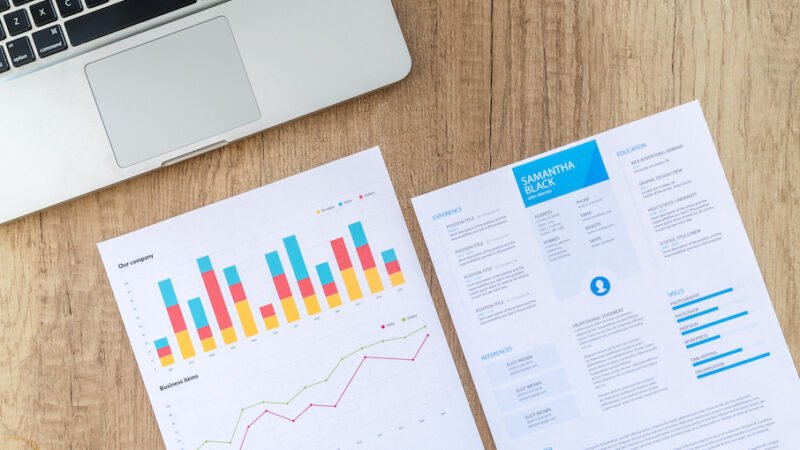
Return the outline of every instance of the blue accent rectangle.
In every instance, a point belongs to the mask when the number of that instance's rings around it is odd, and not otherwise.
[[[714,312],[718,310],[718,307],[713,307],[697,313],[693,314],[677,319],[677,323],[680,323],[709,313]]]
[[[333,276],[330,267],[328,262],[316,265],[316,270],[320,279],[320,284],[325,285],[334,282]]]
[[[738,363],[731,364],[721,368],[698,375],[697,378],[699,379],[718,373],[752,362],[766,357],[770,356],[769,352],[763,354],[737,362]]]
[[[692,343],[687,345],[686,346],[687,350],[697,346],[713,341],[720,338],[720,334],[712,337],[698,341]]]
[[[675,310],[689,306],[715,297],[729,292],[733,291],[733,288],[728,288],[708,295],[688,302],[678,305],[672,307],[673,310]]]
[[[159,281],[158,284],[164,303],[167,308],[178,304],[178,300],[171,281],[170,279]]]
[[[232,286],[240,283],[240,278],[237,270],[235,265],[223,269],[224,274],[228,285]]]
[[[700,326],[684,331],[680,334],[685,335],[713,326],[726,322],[733,319],[747,315],[748,313],[747,311],[743,311],[743,312],[732,315]]]
[[[155,345],[157,349],[162,349],[160,348],[168,347],[169,345],[168,341],[166,337],[165,337],[155,341]]]
[[[742,351],[742,347],[734,350],[724,353],[711,357],[693,363],[693,367],[694,367],[723,358],[730,355],[738,353]]]
[[[348,227],[356,248],[363,246],[368,244],[366,237],[363,227],[361,222],[356,222],[348,226]]]
[[[266,254],[265,257],[272,277],[280,276],[285,273],[277,251]]]
[[[526,208],[573,192],[610,179],[608,175],[598,148],[596,141],[593,140],[542,158],[534,160],[512,169],[519,190]]]
[[[397,259],[394,249],[391,249],[381,252],[381,256],[385,264],[398,260]]]
[[[188,303],[196,328],[199,329],[203,328],[209,325],[202,303],[200,298],[195,298],[188,301]]]
[[[310,277],[309,276],[306,265],[301,253],[297,239],[294,234],[283,239],[284,246],[287,252],[295,277],[298,281],[303,280]]]
[[[209,256],[206,256],[199,258],[196,260],[200,271],[201,273],[205,273],[213,270],[212,264],[211,264]]]

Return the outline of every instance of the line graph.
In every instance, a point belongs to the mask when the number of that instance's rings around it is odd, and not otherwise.
[[[241,423],[241,419],[245,412],[260,405],[268,404],[281,405],[288,405],[307,389],[327,382],[345,360],[364,350],[377,345],[393,341],[407,339],[428,327],[425,325],[404,336],[385,339],[363,346],[341,357],[325,378],[302,388],[287,401],[273,401],[265,400],[242,408],[235,424],[233,431],[229,440],[206,440],[196,448],[199,450],[208,444],[216,444],[231,445]],[[312,407],[336,408],[365,362],[369,360],[385,360],[414,362],[428,339],[430,335],[426,334],[413,356],[406,358],[364,355],[334,404],[322,404],[310,403],[299,413],[293,418],[271,411],[267,408],[246,426],[245,433],[239,448],[241,450],[247,437],[250,427],[263,417],[268,414],[293,423]]]

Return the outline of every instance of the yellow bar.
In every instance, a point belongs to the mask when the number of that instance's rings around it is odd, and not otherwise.
[[[275,315],[264,318],[264,322],[267,329],[270,330],[279,326],[278,318]]]
[[[401,271],[399,271],[389,275],[390,282],[392,286],[396,286],[405,282],[404,277]]]
[[[160,358],[160,360],[162,367],[164,367],[170,365],[174,363],[174,358],[172,354],[170,354]]]
[[[288,322],[290,323],[299,319],[300,317],[293,297],[289,297],[280,300],[283,310]]]
[[[354,270],[352,267],[341,271],[341,273],[346,289],[351,301],[357,300],[363,297],[363,295]]]
[[[254,318],[247,299],[235,303],[236,309],[243,327],[246,337],[249,337],[259,333],[258,332]]]
[[[216,345],[215,341],[213,337],[209,337],[201,341],[201,342],[204,352],[207,352],[216,349]]]
[[[340,296],[338,293],[336,293],[329,296],[326,298],[329,308],[333,308],[341,305],[342,303]]]
[[[309,315],[315,315],[321,311],[319,303],[317,299],[316,295],[311,295],[303,299],[307,311]]]
[[[229,328],[222,330],[221,331],[222,336],[224,341],[226,345],[237,341],[237,339],[234,328],[233,327],[229,327]]]
[[[383,290],[383,285],[380,278],[377,268],[374,267],[369,269],[365,270],[365,274],[371,293],[375,293],[379,292]]]
[[[189,334],[187,330],[184,330],[176,333],[176,337],[183,359],[187,359],[195,356],[195,351],[192,344]]]

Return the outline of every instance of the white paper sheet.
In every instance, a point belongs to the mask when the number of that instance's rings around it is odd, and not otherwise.
[[[483,448],[379,150],[374,148],[105,242],[98,245],[165,443],[169,449],[248,449]]]
[[[414,206],[495,441],[500,449],[621,449],[800,448],[800,383],[698,102],[693,102],[413,199]]]

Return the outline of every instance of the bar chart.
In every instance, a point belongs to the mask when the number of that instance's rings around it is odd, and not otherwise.
[[[280,248],[264,254],[264,277],[270,279],[281,306],[281,319],[272,302],[256,307],[261,317],[261,325],[256,321],[251,301],[246,293],[244,283],[235,264],[222,269],[222,276],[227,286],[233,306],[234,314],[237,318],[246,339],[277,328],[283,323],[289,324],[342,306],[344,296],[350,302],[365,299],[360,282],[344,237],[338,237],[330,241],[331,262],[326,261],[313,265],[314,275],[309,272],[301,243],[296,235],[289,235],[281,239],[284,255],[282,259]],[[210,256],[206,255],[196,259],[203,288],[216,318],[216,328],[210,322],[201,298],[195,297],[186,301],[197,337],[204,352],[209,352],[218,348],[214,334],[220,334],[225,345],[231,345],[238,341],[231,314]],[[365,279],[370,293],[374,295],[384,291],[384,279],[392,288],[406,283],[394,247],[379,253],[383,263],[383,273],[379,270],[367,239],[363,223],[358,221],[349,224],[347,228],[361,267],[360,275]],[[171,279],[165,279],[158,284],[181,356],[184,360],[195,356],[195,350]],[[321,304],[314,286],[315,281],[320,286],[325,302],[325,309]],[[295,293],[299,293],[305,311],[302,315],[295,300]],[[334,261],[339,270],[339,282],[335,277],[331,265]],[[284,267],[291,267],[292,280],[285,270]],[[339,283],[345,288],[340,291]]]

